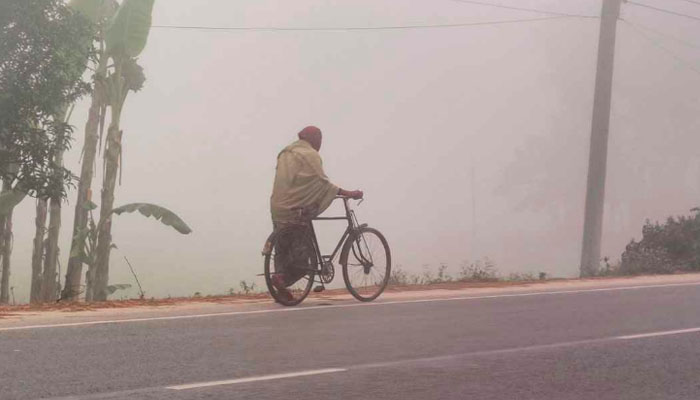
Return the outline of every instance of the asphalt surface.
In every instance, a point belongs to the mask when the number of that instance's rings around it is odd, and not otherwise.
[[[347,302],[325,306],[317,301],[291,311],[267,304],[255,305],[222,315],[161,319],[143,319],[117,323],[105,321],[89,325],[21,327],[0,324],[0,400],[15,399],[447,399],[700,399],[700,282],[629,289],[580,290],[494,295],[481,298],[422,299],[366,304]]]

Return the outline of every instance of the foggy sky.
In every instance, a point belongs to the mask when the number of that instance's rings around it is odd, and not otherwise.
[[[395,265],[420,273],[424,264],[448,263],[454,275],[460,262],[486,256],[494,260],[501,272],[546,272],[558,276],[575,276],[578,271],[599,20],[567,18],[514,24],[415,30],[310,32],[153,30],[140,60],[148,77],[144,90],[128,97],[123,114],[123,185],[117,189],[115,205],[138,201],[158,203],[178,213],[195,231],[184,237],[152,220],[131,214],[115,217],[112,236],[119,249],[111,254],[111,283],[134,283],[121,256],[129,256],[149,297],[223,293],[243,279],[263,284],[261,248],[271,229],[269,201],[277,153],[306,125],[315,124],[324,131],[323,159],[327,175],[342,188],[365,190],[366,200],[358,209],[359,218],[385,233],[391,246]],[[619,22],[614,86],[603,253],[616,260],[631,237],[639,237],[644,219],[662,219],[700,205],[700,117],[700,50],[645,30],[648,40],[626,22]],[[539,14],[438,0],[388,1],[157,0],[153,25],[320,27],[443,24],[537,18]],[[12,283],[20,301],[28,297],[35,202],[29,198],[15,211]],[[622,18],[699,45],[700,23],[625,5]],[[591,16],[600,12],[599,0],[505,0],[501,3]],[[67,166],[77,173],[88,99],[77,105],[72,122],[76,127],[74,148],[66,157]],[[65,274],[73,219],[74,191],[63,211],[61,262]],[[677,0],[645,0],[650,4],[700,16],[700,7]],[[319,229],[327,249],[339,229]],[[93,186],[94,198],[99,201],[100,179]],[[478,217],[472,219],[472,200]]]

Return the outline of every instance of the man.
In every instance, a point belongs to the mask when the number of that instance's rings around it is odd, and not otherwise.
[[[327,209],[337,195],[360,199],[364,196],[361,190],[349,191],[340,188],[332,183],[323,171],[322,162],[319,152],[322,142],[322,131],[314,126],[308,126],[298,133],[299,139],[281,151],[278,155],[276,173],[270,204],[274,229],[278,230],[285,227],[298,225],[302,233],[309,221]],[[305,247],[306,241],[286,237],[276,244],[275,274],[272,278],[272,283],[279,292],[291,299],[292,294],[286,289],[306,274],[304,270],[294,269],[294,265],[307,264],[313,250]]]

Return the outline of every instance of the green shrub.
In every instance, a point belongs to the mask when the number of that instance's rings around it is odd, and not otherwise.
[[[665,274],[677,272],[700,271],[700,209],[695,208],[690,211],[695,214],[691,216],[669,217],[665,224],[646,222],[642,231],[642,239],[638,242],[633,240],[628,244],[621,257],[619,272],[624,275],[651,274]]]

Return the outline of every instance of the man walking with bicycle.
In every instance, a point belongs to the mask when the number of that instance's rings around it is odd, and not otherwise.
[[[322,131],[314,126],[308,126],[298,133],[299,139],[282,150],[277,157],[276,173],[270,202],[273,225],[276,231],[291,225],[300,226],[300,235],[311,219],[317,216],[327,209],[337,195],[360,199],[364,196],[361,190],[348,191],[340,188],[332,183],[323,171],[322,161],[319,153],[322,142]],[[275,274],[272,278],[272,283],[281,294],[291,298],[291,293],[286,289],[306,274],[303,267],[308,265],[313,249],[308,249],[305,241],[291,238],[276,244]]]

